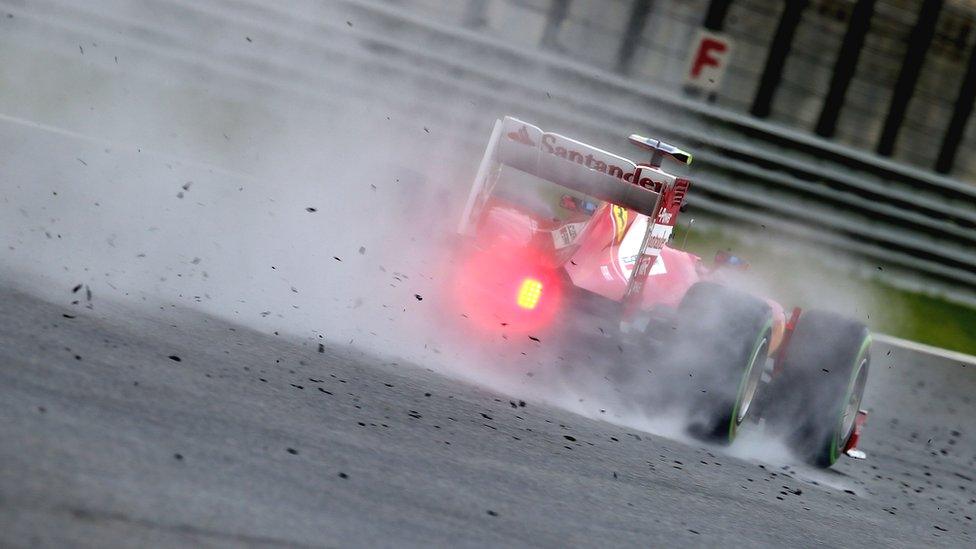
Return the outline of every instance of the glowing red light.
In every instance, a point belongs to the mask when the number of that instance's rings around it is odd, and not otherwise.
[[[543,286],[539,280],[532,278],[527,278],[522,281],[517,296],[517,305],[524,309],[535,309],[538,304],[541,297]]]
[[[546,264],[545,257],[535,251],[510,247],[503,248],[499,246],[479,250],[463,258],[455,268],[455,303],[470,321],[482,328],[490,331],[501,330],[508,332],[537,332],[552,324],[561,303],[561,281],[556,271]]]

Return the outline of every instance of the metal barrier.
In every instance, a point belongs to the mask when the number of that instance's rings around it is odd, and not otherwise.
[[[376,27],[364,41],[382,47],[390,71],[405,71],[422,60],[427,79],[450,73],[456,81],[489,82],[488,90],[503,103],[518,95],[517,112],[530,113],[557,127],[580,128],[608,143],[621,133],[634,129],[659,134],[698,151],[699,166],[695,176],[701,209],[746,223],[772,225],[801,237],[878,260],[879,264],[897,265],[958,283],[976,286],[976,187],[882,159],[677,95],[665,92],[547,53],[511,46],[489,38],[433,22],[379,3],[359,2],[349,6]],[[436,51],[422,45],[438,43]]]
[[[857,149],[878,151],[912,165],[953,173],[958,177],[976,183],[976,159],[943,152],[976,148],[976,132],[965,133],[966,115],[957,120],[955,114],[967,101],[959,97],[967,69],[975,72],[976,6],[961,0],[631,0],[459,0],[449,5],[433,0],[383,0],[444,23],[473,28],[506,43],[544,49],[675,92],[684,87],[688,59],[701,26],[720,32],[734,44],[725,75],[708,100],[728,110],[755,115],[801,131],[815,132]],[[950,146],[945,145],[953,122],[958,124]]]

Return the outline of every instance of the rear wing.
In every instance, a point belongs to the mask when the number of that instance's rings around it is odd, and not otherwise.
[[[492,176],[501,164],[511,167],[591,197],[627,208],[648,216],[654,215],[661,194],[651,189],[663,183],[673,183],[675,177],[649,166],[639,166],[627,159],[555,133],[545,132],[538,127],[515,118],[507,116],[496,121],[487,147],[467,201],[458,232],[466,235],[472,231],[478,212],[490,194],[494,183]]]
[[[638,165],[627,159],[555,133],[545,132],[538,127],[508,116],[495,122],[489,142],[469,194],[458,230],[462,234],[473,234],[481,210],[490,196],[502,164],[600,200],[626,208],[647,216],[649,220],[635,265],[628,280],[622,301],[624,306],[621,329],[628,330],[633,326],[641,303],[643,288],[653,264],[670,238],[677,219],[678,212],[691,182],[660,170],[661,160],[666,156],[681,163],[691,164],[691,155],[667,143],[637,135],[629,136],[632,143],[652,153],[649,164]]]

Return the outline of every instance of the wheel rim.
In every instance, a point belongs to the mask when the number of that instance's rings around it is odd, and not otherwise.
[[[848,440],[853,432],[855,421],[863,399],[864,387],[866,383],[867,371],[866,366],[869,358],[865,356],[858,365],[858,372],[856,380],[845,405],[841,421],[841,428],[840,430],[841,438],[839,442],[844,443]]]
[[[749,378],[744,388],[739,407],[735,420],[737,425],[741,424],[744,419],[747,415],[755,395],[764,369],[764,365],[766,358],[766,351],[768,344],[768,337],[763,337],[755,349],[749,364]],[[760,362],[763,364],[756,364]]]

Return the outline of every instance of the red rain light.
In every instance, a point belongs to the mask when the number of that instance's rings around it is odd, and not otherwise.
[[[557,273],[537,251],[506,247],[492,247],[474,252],[459,262],[455,276],[454,295],[461,312],[481,329],[508,332],[526,332],[542,330],[552,323],[561,301],[561,280]]]
[[[517,305],[522,308],[531,310],[536,308],[541,297],[543,286],[541,282],[533,278],[524,278],[518,292],[517,301]]]

